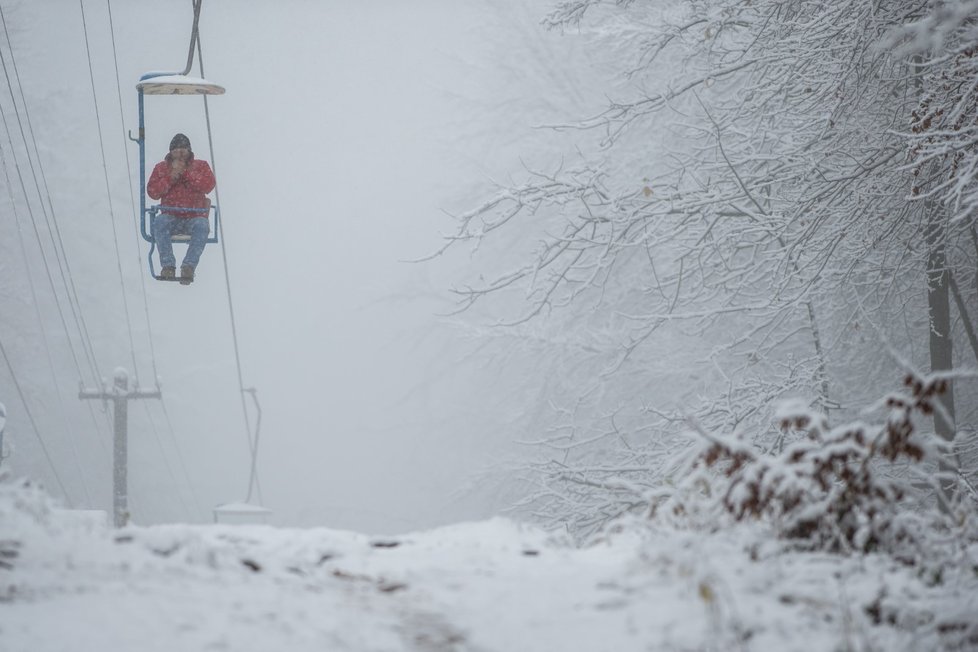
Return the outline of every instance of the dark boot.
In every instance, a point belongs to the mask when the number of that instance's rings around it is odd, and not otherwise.
[[[160,278],[166,280],[175,279],[175,266],[165,266],[161,268]]]
[[[181,265],[181,271],[180,282],[186,285],[191,283],[194,279],[194,268],[189,265]]]

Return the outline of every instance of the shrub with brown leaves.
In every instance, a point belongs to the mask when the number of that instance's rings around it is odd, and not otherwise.
[[[725,509],[738,520],[763,517],[772,520],[782,537],[797,541],[808,547],[835,552],[883,550],[904,555],[911,563],[921,551],[921,534],[925,528],[922,517],[903,503],[907,493],[914,490],[906,473],[899,480],[884,472],[888,464],[907,462],[914,466],[926,463],[927,472],[932,473],[942,444],[934,435],[921,432],[915,424],[915,415],[930,415],[938,408],[936,397],[947,389],[947,380],[936,374],[925,377],[910,375],[904,380],[907,391],[888,395],[879,406],[888,411],[882,425],[857,422],[830,429],[825,416],[800,403],[783,404],[776,417],[783,434],[775,451],[764,453],[735,437],[699,433],[708,441],[694,465],[717,469],[726,479],[720,498]],[[792,443],[779,445],[788,438]]]

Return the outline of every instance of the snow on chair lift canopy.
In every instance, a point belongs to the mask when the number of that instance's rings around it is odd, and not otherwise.
[[[142,76],[137,86],[144,94],[151,95],[221,95],[225,93],[225,88],[217,84],[201,78],[177,74],[163,73],[148,73]]]
[[[156,243],[152,228],[153,220],[160,211],[161,205],[146,207],[146,184],[145,123],[144,95],[221,95],[225,93],[224,87],[199,77],[192,77],[182,73],[162,72],[150,72],[143,75],[137,84],[139,119],[139,137],[131,139],[138,143],[140,152],[140,229],[143,239],[152,244],[148,256],[148,262],[151,275],[155,278],[160,279],[156,274],[153,259]],[[213,209],[213,222],[206,243],[217,243],[219,239],[220,209],[216,203],[211,203],[210,209],[199,209],[209,214]],[[172,241],[176,243],[189,243],[189,236],[174,235]]]

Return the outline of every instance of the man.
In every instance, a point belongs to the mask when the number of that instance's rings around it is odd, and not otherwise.
[[[147,192],[150,197],[161,201],[161,210],[153,220],[153,233],[159,252],[161,268],[160,280],[171,280],[175,278],[175,259],[172,248],[172,236],[178,234],[190,236],[189,247],[181,265],[180,283],[187,284],[193,281],[195,269],[205,245],[209,230],[209,213],[210,201],[205,195],[215,188],[216,180],[207,161],[195,159],[188,136],[178,132],[172,139],[165,159],[156,165],[147,184]],[[204,209],[194,211],[178,209]]]

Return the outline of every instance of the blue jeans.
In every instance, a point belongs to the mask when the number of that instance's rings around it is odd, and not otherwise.
[[[172,235],[190,235],[190,240],[188,250],[181,264],[195,268],[204,249],[209,232],[209,221],[207,217],[182,218],[160,212],[153,220],[153,233],[159,253],[161,267],[175,267],[175,259],[172,247]]]

